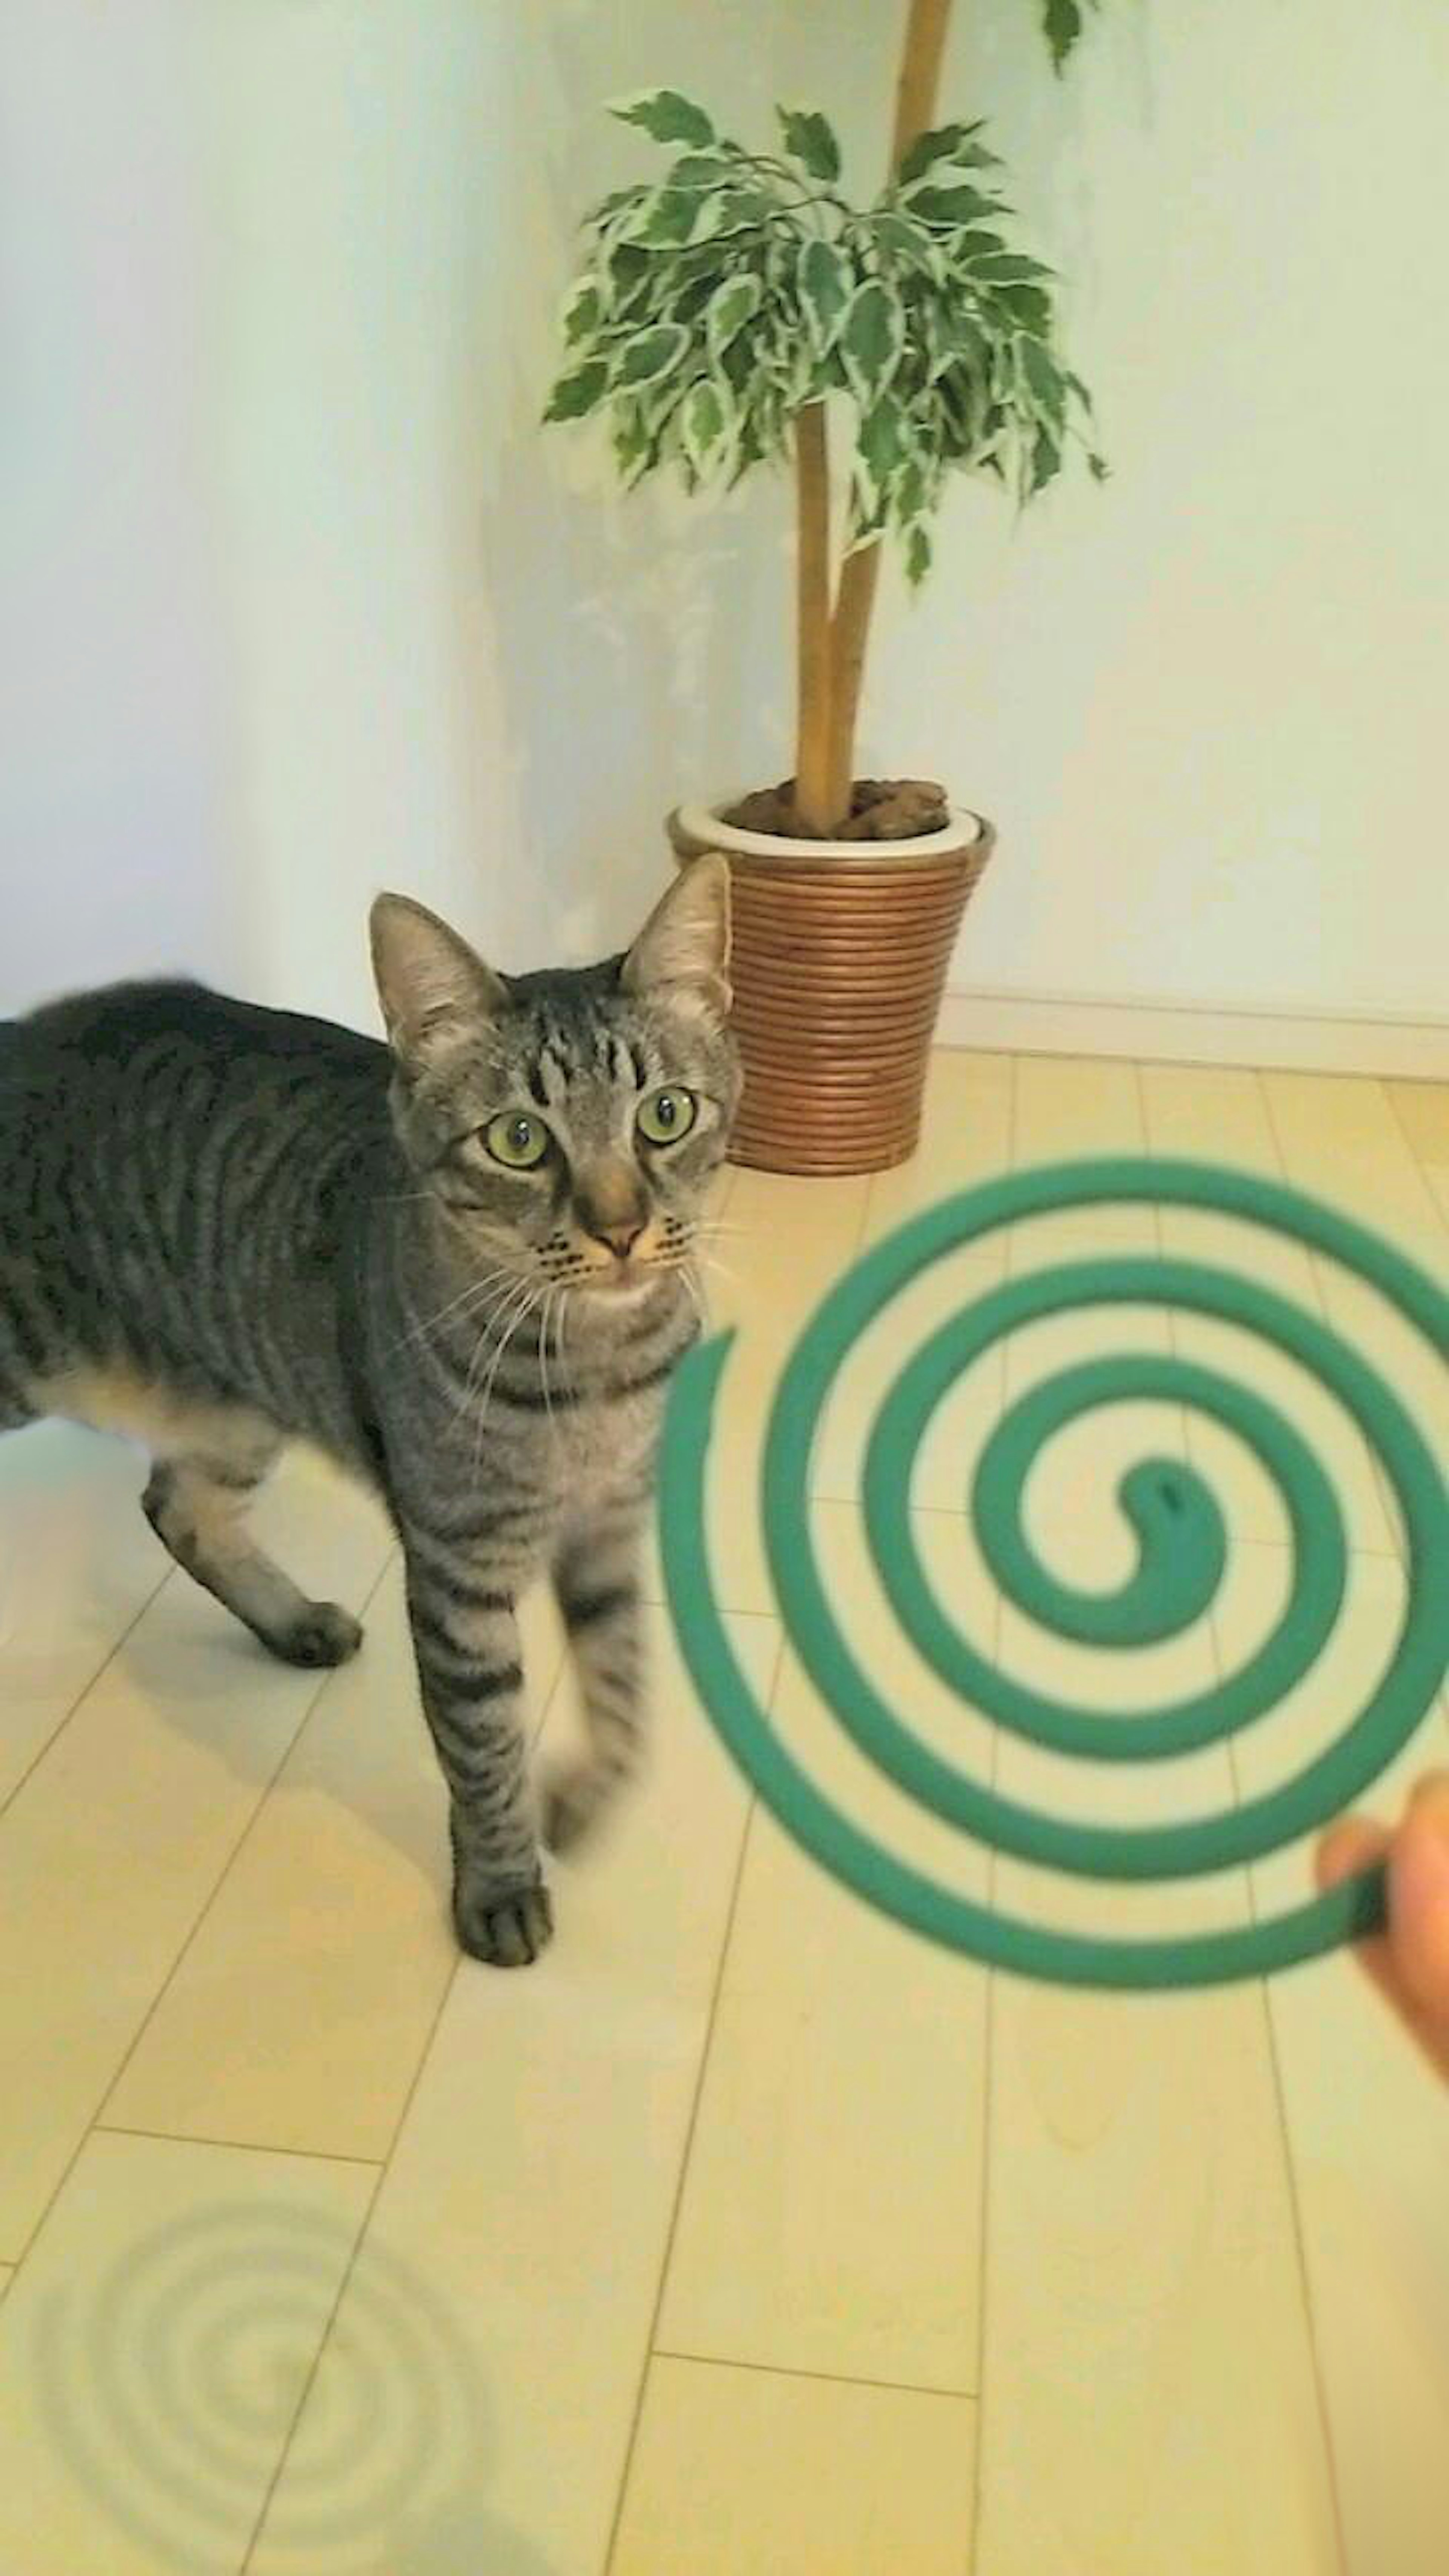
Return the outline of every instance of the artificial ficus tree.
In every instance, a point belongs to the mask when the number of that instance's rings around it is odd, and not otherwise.
[[[1057,475],[1069,445],[1079,443],[1094,474],[1106,471],[1090,440],[1090,397],[1058,352],[1052,272],[1018,245],[983,121],[931,124],[951,0],[910,0],[888,183],[868,205],[855,205],[841,190],[841,151],[830,121],[815,108],[780,107],[778,151],[757,153],[721,133],[701,104],[669,87],[618,103],[612,112],[672,154],[661,177],[613,192],[586,217],[587,252],[563,310],[565,359],[544,416],[557,423],[603,413],[626,488],[661,468],[677,471],[688,489],[733,484],[759,464],[794,462],[797,514],[797,749],[793,819],[803,833],[829,837],[850,816],[862,669],[882,543],[895,542],[914,587],[932,564],[932,524],[953,471],[989,474],[1026,503]],[[1058,65],[1080,31],[1084,0],[1042,0],[1044,29]],[[838,495],[833,491],[831,445],[838,423],[846,426]]]

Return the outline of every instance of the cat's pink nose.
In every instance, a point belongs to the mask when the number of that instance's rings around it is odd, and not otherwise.
[[[607,1245],[621,1261],[628,1258],[644,1229],[642,1220],[630,1217],[601,1224],[591,1229],[596,1239]]]

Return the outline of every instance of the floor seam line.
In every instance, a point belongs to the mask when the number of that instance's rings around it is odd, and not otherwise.
[[[91,2124],[90,2135],[132,2138],[158,2144],[277,2156],[324,2163],[349,2165],[361,2170],[382,2170],[384,2161],[381,2157],[359,2155],[352,2150],[314,2148],[263,2140],[245,2140],[139,2126],[130,2123],[98,2119]]]
[[[238,2576],[247,2576],[289,2461],[304,2414],[332,2338],[348,2287],[367,2241],[401,2136],[426,2070],[442,2019],[463,1967],[462,1953],[454,1959],[397,2116],[387,2153],[376,2170],[376,2178],[332,2304],[238,2568]]]
[[[620,2466],[619,2481],[602,2564],[603,2576],[609,2576],[616,2554],[656,2342],[716,2028],[719,2004],[725,1980],[752,1833],[760,1810],[757,1796],[751,1791],[746,1801],[739,1844],[689,2110],[652,2306],[641,2357],[634,2405]],[[784,1662],[785,1632],[777,1621],[777,1640],[764,1704],[772,1709]]]
[[[1,1820],[49,1755],[131,1638],[144,1617],[175,1577],[175,1569],[163,1566],[153,1587],[124,1628],[80,1687],[43,1742],[0,1800]]]
[[[343,1667],[332,1667],[320,1673],[293,1732],[276,1765],[261,1788],[255,1804],[209,1890],[102,2095],[100,2107],[89,2125],[93,2128],[104,2124],[106,2111],[210,1915],[241,1854],[249,1842],[299,1742],[335,1673]],[[383,1563],[360,1603],[363,1620],[371,1610],[392,1566],[395,1551],[390,1545]]]
[[[700,2353],[670,2346],[656,2346],[650,2358],[670,2361],[693,2368],[745,2371],[756,2375],[831,2386],[856,2387],[884,2392],[939,2399],[944,2402],[975,2407],[979,2402],[979,2392],[973,2389],[843,2371],[833,2371],[721,2354]]]

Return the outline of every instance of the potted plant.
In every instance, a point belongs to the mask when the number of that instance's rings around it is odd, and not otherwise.
[[[1015,244],[998,161],[979,122],[930,123],[951,0],[910,0],[888,184],[863,208],[842,194],[840,148],[827,118],[811,108],[780,108],[780,151],[754,152],[722,134],[704,108],[675,89],[657,89],[613,109],[671,154],[659,179],[617,190],[586,217],[587,252],[563,311],[564,362],[544,416],[553,423],[604,415],[625,486],[668,467],[693,491],[735,482],[759,464],[792,462],[797,520],[797,745],[794,777],[780,786],[677,809],[669,829],[681,865],[709,849],[730,858],[735,905],[735,1016],[746,1072],[735,1159],[788,1172],[859,1172],[903,1160],[915,1145],[928,1052],[962,909],[992,850],[993,828],[926,780],[858,780],[854,748],[867,641],[884,542],[898,544],[913,587],[930,569],[932,523],[953,470],[990,474],[1024,504],[1054,479],[1073,440],[1098,476],[1086,389],[1058,354],[1051,271]],[[1045,28],[1059,64],[1080,26],[1080,0],[1045,0]]]

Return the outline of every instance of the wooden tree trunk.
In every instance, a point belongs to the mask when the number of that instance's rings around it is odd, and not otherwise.
[[[898,78],[890,167],[893,173],[909,146],[929,127],[934,116],[953,0],[912,0]]]
[[[854,780],[855,744],[869,630],[879,576],[881,547],[878,541],[848,556],[842,568],[834,612],[830,622],[825,699],[826,754],[819,804],[827,822],[810,828],[836,830],[849,818]],[[898,78],[890,162],[891,172],[934,115],[953,0],[911,0]],[[803,605],[804,528],[802,515],[801,552]],[[801,667],[804,671],[804,645],[802,620]],[[796,792],[804,814],[803,788]]]
[[[837,823],[849,818],[855,774],[855,745],[867,645],[880,568],[881,544],[878,540],[848,556],[842,568],[830,635],[830,716],[825,799]]]
[[[795,805],[805,832],[827,836],[836,818],[830,794],[831,650],[830,506],[826,410],[822,402],[802,410],[796,425],[797,543],[797,739]]]

